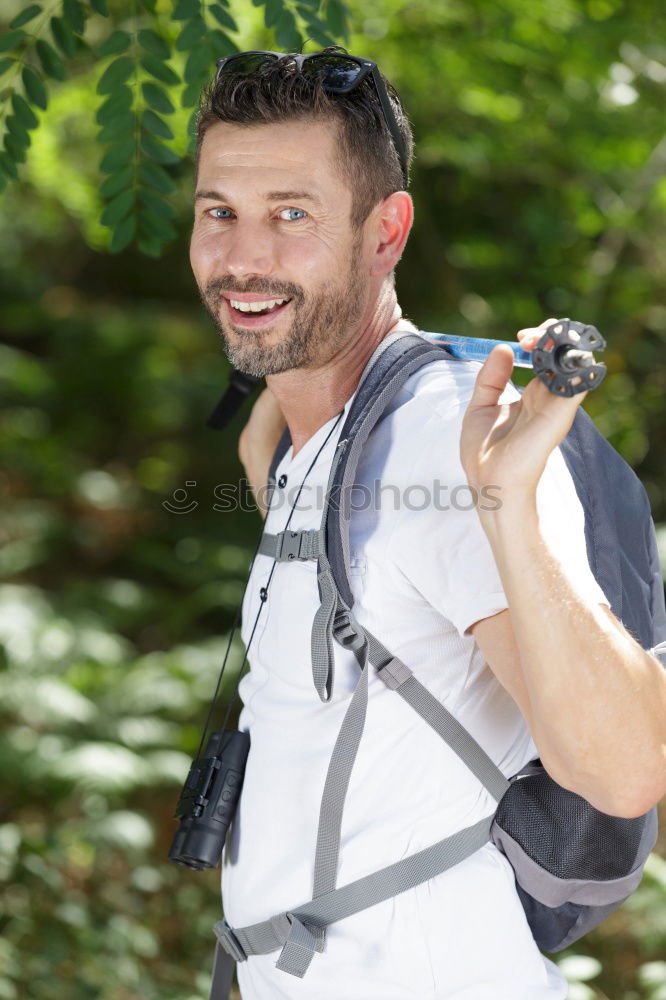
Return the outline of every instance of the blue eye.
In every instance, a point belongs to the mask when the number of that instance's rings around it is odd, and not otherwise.
[[[301,218],[305,218],[307,214],[304,210],[299,209],[295,208],[289,208],[281,210],[280,214],[281,216],[284,212],[297,213],[301,213],[300,218],[292,219],[285,221],[300,221]]]
[[[216,214],[217,213],[226,212],[231,214],[229,209],[223,208],[216,208],[209,210],[208,214],[212,214],[213,218],[224,219],[229,217],[228,215],[223,217]]]

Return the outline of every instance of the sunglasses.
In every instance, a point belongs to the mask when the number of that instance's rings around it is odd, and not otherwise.
[[[407,158],[405,144],[376,62],[342,53],[326,53],[294,54],[290,56],[300,73],[305,76],[322,78],[325,92],[335,94],[346,94],[358,87],[366,77],[370,76],[380,103],[386,126],[390,134],[399,159],[405,188],[408,184]],[[217,61],[216,83],[223,71],[241,75],[250,75],[266,65],[284,57],[284,53],[265,51],[250,51],[232,54]]]

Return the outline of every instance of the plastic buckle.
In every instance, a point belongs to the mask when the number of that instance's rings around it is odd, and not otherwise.
[[[380,667],[377,671],[379,677],[389,689],[396,690],[411,677],[413,676],[413,672],[400,660],[396,657],[393,657]]]
[[[225,919],[214,924],[214,932],[220,944],[229,955],[237,962],[241,962],[247,960],[247,956],[236,936],[233,930],[228,924]]]
[[[276,556],[279,561],[290,561],[300,558],[301,542],[301,532],[287,531],[283,531],[278,536],[280,540]]]

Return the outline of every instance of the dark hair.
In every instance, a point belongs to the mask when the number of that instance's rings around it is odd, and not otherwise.
[[[319,78],[303,76],[298,71],[290,53],[281,58],[267,63],[254,73],[246,75],[225,72],[202,92],[196,127],[196,161],[197,169],[203,138],[209,127],[218,121],[249,126],[271,124],[315,117],[338,122],[338,139],[336,163],[352,192],[352,224],[359,227],[366,220],[373,207],[393,192],[403,188],[404,182],[398,156],[384,120],[382,110],[371,79],[367,78],[349,94],[329,94],[324,90]],[[390,83],[382,76],[405,144],[408,170],[413,157],[413,139],[410,125],[397,93]],[[322,51],[346,52],[339,47],[333,46]]]

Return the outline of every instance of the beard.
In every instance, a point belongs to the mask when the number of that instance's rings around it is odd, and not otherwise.
[[[222,339],[226,355],[234,368],[251,376],[262,377],[300,368],[314,367],[329,360],[348,342],[350,332],[363,316],[367,300],[367,287],[361,268],[361,241],[359,237],[351,248],[349,271],[339,283],[327,282],[319,291],[307,294],[297,285],[284,283],[278,284],[262,278],[250,279],[242,289],[231,275],[211,280],[200,293],[204,305]],[[272,332],[272,324],[265,328],[249,329],[222,321],[220,299],[222,292],[229,292],[265,294],[266,298],[290,298],[293,315],[291,325],[277,344],[266,343]]]

